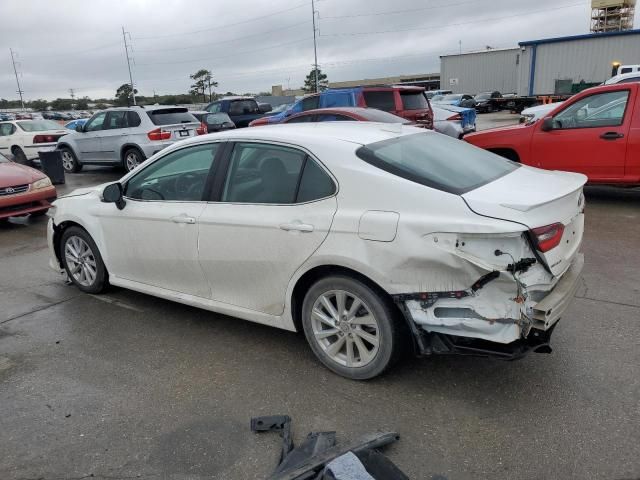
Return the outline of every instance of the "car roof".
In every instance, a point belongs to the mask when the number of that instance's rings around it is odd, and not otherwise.
[[[216,101],[229,100],[255,100],[255,98],[250,96],[227,96],[216,100]]]
[[[313,123],[279,124],[232,130],[195,137],[178,143],[182,145],[194,143],[200,143],[204,140],[214,139],[270,141],[295,144],[303,146],[308,145],[325,145],[332,142],[341,142],[364,145],[415,133],[432,132],[421,128],[398,124],[370,122],[315,122]]]
[[[606,85],[619,83],[620,82],[627,79],[632,78],[638,78],[639,82],[640,80],[640,71],[633,71],[635,72],[630,72],[622,74],[617,75],[612,77],[605,82]]]

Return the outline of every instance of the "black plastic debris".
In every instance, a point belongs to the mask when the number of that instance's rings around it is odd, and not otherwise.
[[[408,480],[407,476],[386,457],[377,450],[400,439],[396,432],[389,432],[368,434],[356,441],[344,444],[336,444],[336,432],[311,432],[299,446],[295,448],[291,435],[291,418],[285,415],[277,416],[256,417],[251,419],[251,431],[256,432],[274,431],[280,433],[282,440],[282,449],[278,466],[268,480]]]

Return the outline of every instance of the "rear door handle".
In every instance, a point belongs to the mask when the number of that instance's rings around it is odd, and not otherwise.
[[[302,223],[298,221],[293,221],[295,222],[280,224],[279,228],[286,231],[297,231],[307,233],[314,231],[314,225]]]
[[[183,214],[177,216],[171,217],[171,221],[178,224],[195,224],[197,220],[193,217],[191,217]]]
[[[614,140],[625,137],[624,136],[624,134],[616,132],[607,132],[600,135],[600,139],[601,138],[605,140]]]

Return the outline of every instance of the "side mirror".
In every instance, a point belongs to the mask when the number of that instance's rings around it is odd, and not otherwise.
[[[76,124],[75,128],[76,132],[83,132],[84,130],[84,125]]]
[[[103,191],[102,198],[103,203],[115,203],[117,208],[122,211],[126,203],[123,197],[123,188],[121,183],[117,182],[106,186]]]
[[[554,122],[553,117],[545,117],[543,120],[541,127],[541,130],[547,132],[545,131],[550,131],[554,129]]]
[[[265,113],[269,112],[273,109],[271,105],[269,104],[260,104],[259,107],[259,109],[261,113]]]

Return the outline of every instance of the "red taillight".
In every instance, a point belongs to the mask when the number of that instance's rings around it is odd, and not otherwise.
[[[167,140],[171,138],[171,132],[169,131],[163,131],[162,128],[157,128],[157,129],[150,131],[147,135],[149,139],[153,141],[162,140]]]
[[[208,133],[208,129],[206,124],[203,122],[201,122],[200,127],[199,126],[196,130],[196,134],[199,135],[203,135]]]
[[[554,224],[533,229],[531,231],[535,239],[537,249],[541,252],[546,252],[558,246],[563,236],[564,229],[564,225],[560,223],[554,223]]]
[[[462,119],[461,115],[460,114],[456,114],[452,116],[447,118],[446,120],[449,121],[461,121]]]
[[[33,144],[40,143],[50,143],[57,142],[59,136],[52,135],[48,135],[44,134],[46,135],[35,135],[33,139]]]

